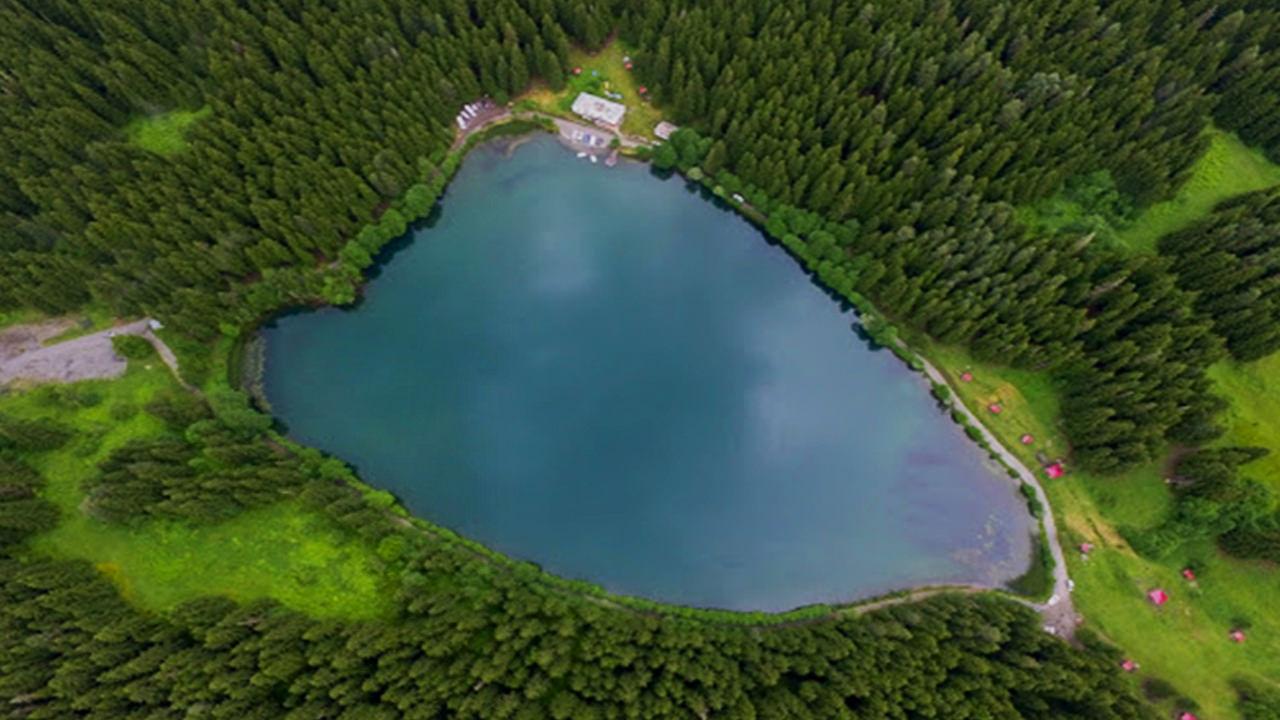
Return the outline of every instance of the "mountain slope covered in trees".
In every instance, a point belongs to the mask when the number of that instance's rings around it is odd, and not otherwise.
[[[1189,231],[1223,268],[1249,266],[1236,288],[1191,277],[1192,249],[1168,240],[1169,258],[1123,256],[1087,234],[1035,232],[1019,224],[1013,206],[1043,199],[1072,178],[1106,169],[1138,206],[1166,197],[1184,180],[1211,120],[1280,159],[1280,12],[1265,0],[1036,0],[768,1],[399,0],[248,3],[233,0],[9,0],[0,12],[0,308],[66,312],[94,301],[125,315],[153,314],[198,341],[239,334],[288,305],[350,301],[375,252],[430,209],[456,163],[452,119],[461,105],[485,94],[503,102],[567,63],[571,43],[596,48],[615,30],[636,49],[636,70],[672,118],[692,129],[663,151],[670,163],[699,170],[768,215],[769,231],[812,262],[840,293],[865,295],[894,320],[1003,364],[1051,370],[1069,390],[1062,409],[1078,463],[1108,473],[1152,460],[1170,441],[1200,445],[1219,433],[1205,369],[1229,351],[1245,358],[1270,351],[1280,315],[1251,308],[1259,340],[1239,333],[1239,293],[1270,297],[1268,255],[1243,241],[1240,226],[1272,223],[1258,207],[1225,207],[1213,226]],[[39,459],[69,440],[55,419],[0,421],[0,649],[0,693],[20,717],[128,716],[291,717],[1147,717],[1103,649],[1074,650],[1041,633],[1031,613],[993,598],[944,598],[860,617],[750,630],[616,608],[552,590],[456,543],[409,531],[354,490],[334,467],[284,455],[263,436],[266,424],[233,399],[210,397],[212,408],[158,397],[150,410],[168,426],[163,435],[113,450],[95,473],[88,509],[106,521],[128,524],[158,517],[208,523],[281,497],[297,498],[389,550],[403,576],[400,618],[379,623],[320,622],[275,606],[199,600],[161,618],[133,609],[90,566],[32,555],[24,541],[57,523],[57,511],[40,497]],[[130,142],[130,122],[175,110],[199,112],[179,150],[162,156]],[[1250,514],[1249,553],[1274,542],[1273,515]]]

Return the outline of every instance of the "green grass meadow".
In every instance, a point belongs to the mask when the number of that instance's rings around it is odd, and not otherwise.
[[[1070,573],[1076,583],[1075,602],[1087,626],[1101,633],[1142,666],[1134,681],[1155,677],[1165,679],[1202,706],[1206,718],[1236,718],[1231,678],[1241,676],[1274,683],[1280,676],[1280,615],[1273,610],[1273,598],[1280,597],[1280,571],[1263,563],[1241,561],[1222,555],[1209,541],[1188,544],[1160,563],[1137,556],[1115,529],[1120,526],[1149,527],[1159,523],[1172,504],[1159,462],[1121,477],[1095,477],[1071,468],[1063,479],[1043,480],[1058,523]],[[1068,445],[1057,424],[1058,393],[1044,374],[1015,371],[974,362],[961,350],[934,346],[921,348],[948,375],[962,400],[1032,469],[1039,467],[1034,452],[1043,451],[1053,459],[1067,454]],[[1157,609],[1146,600],[1146,591],[1161,586],[1173,597],[1168,605]],[[1231,643],[1227,634],[1240,623],[1250,626],[1246,644]],[[1193,585],[1180,577],[1182,568],[1194,566],[1199,580]],[[996,399],[1004,406],[998,417],[984,409]],[[1077,549],[1085,541],[1096,546],[1087,559]],[[1036,440],[1028,449],[1018,441],[1029,432]],[[973,382],[963,383],[958,378],[966,369],[974,374]],[[1233,396],[1233,414],[1240,407]],[[1280,446],[1280,435],[1271,442]]]
[[[1209,147],[1193,168],[1189,178],[1174,198],[1147,208],[1135,217],[1127,216],[1131,209],[1117,215],[1115,209],[1086,200],[1065,190],[1032,205],[1016,208],[1016,214],[1023,223],[1040,231],[1052,233],[1067,230],[1083,233],[1095,232],[1106,241],[1130,253],[1155,254],[1158,239],[1163,235],[1183,229],[1208,214],[1222,200],[1239,195],[1280,185],[1280,166],[1270,163],[1262,152],[1248,147],[1234,134],[1212,128],[1208,131]],[[1110,192],[1117,192],[1112,184]]]
[[[113,381],[88,381],[65,386],[48,386],[0,397],[0,412],[25,417],[49,416],[74,425],[78,436],[66,447],[30,458],[47,480],[44,496],[57,504],[64,515],[61,525],[31,542],[35,551],[59,557],[87,559],[112,580],[128,600],[145,609],[163,612],[182,602],[205,595],[221,595],[244,601],[268,597],[313,616],[362,619],[383,616],[395,611],[384,586],[387,580],[372,547],[345,534],[319,515],[287,502],[246,512],[226,522],[202,527],[181,522],[151,521],[135,526],[111,525],[84,514],[82,483],[93,475],[97,463],[113,449],[132,439],[164,433],[165,427],[141,408],[158,391],[175,385],[165,366],[154,358]]]
[[[1184,228],[1210,213],[1217,203],[1234,196],[1280,185],[1280,166],[1270,163],[1262,152],[1246,146],[1236,135],[1218,130],[1212,130],[1210,148],[1195,166],[1191,176],[1174,199],[1149,207],[1129,226],[1118,233],[1117,240],[1123,246],[1135,252],[1155,252],[1157,238]]]
[[[177,110],[135,118],[126,125],[124,130],[129,142],[145,150],[164,156],[174,155],[185,149],[187,145],[185,134],[189,126],[211,114],[213,110],[207,106],[196,110]]]
[[[1222,554],[1210,540],[1189,542],[1160,563],[1137,556],[1122,538],[1117,527],[1155,527],[1172,508],[1172,495],[1164,481],[1165,463],[1159,462],[1118,477],[1096,477],[1071,468],[1062,480],[1045,480],[1076,589],[1073,598],[1088,627],[1100,632],[1140,665],[1134,682],[1163,678],[1200,705],[1202,718],[1239,718],[1231,679],[1241,677],[1276,686],[1280,683],[1280,613],[1274,609],[1280,594],[1280,569],[1266,563],[1239,560]],[[947,374],[959,395],[1003,442],[1033,468],[1039,467],[1034,453],[1041,450],[1052,458],[1069,456],[1069,447],[1058,425],[1059,392],[1048,375],[975,363],[963,350],[920,341],[917,347]],[[1120,244],[1134,252],[1155,252],[1157,238],[1204,218],[1222,199],[1280,184],[1280,169],[1230,135],[1214,130],[1211,146],[1175,199],[1148,208],[1117,236]],[[1279,354],[1251,364],[1223,362],[1209,371],[1218,392],[1231,402],[1223,419],[1228,431],[1219,444],[1267,446],[1273,453],[1245,468],[1253,477],[1270,479],[1280,492],[1280,358]],[[1074,209],[1059,202],[1037,206],[1036,211],[1060,226],[1072,223]],[[1168,604],[1157,609],[1145,597],[1147,590],[1162,586],[1172,597]],[[1246,643],[1232,643],[1227,634],[1236,627],[1248,627]],[[1184,567],[1193,567],[1198,579],[1191,584],[1180,575]],[[1077,549],[1084,541],[1096,546],[1086,559]],[[985,409],[998,400],[1004,411],[996,417]],[[1026,433],[1036,440],[1029,448],[1018,441]],[[965,370],[974,374],[971,383],[959,381]],[[1173,712],[1172,701],[1161,700],[1162,709]]]
[[[543,111],[573,119],[578,119],[569,109],[579,92],[584,91],[599,94],[606,90],[623,93],[620,101],[628,107],[623,120],[622,131],[629,135],[652,139],[654,127],[662,120],[661,112],[639,93],[640,85],[632,71],[626,69],[624,61],[629,51],[616,39],[595,53],[589,53],[579,48],[572,48],[568,66],[564,68],[566,87],[559,93],[555,93],[538,81],[531,90],[517,99],[530,101]],[[576,67],[582,68],[582,74],[575,76],[572,71]]]

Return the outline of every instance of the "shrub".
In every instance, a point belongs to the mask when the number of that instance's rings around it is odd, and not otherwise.
[[[940,383],[933,383],[932,385],[931,392],[938,401],[943,404],[949,404],[951,400],[951,390],[947,385]]]
[[[1042,517],[1044,513],[1044,508],[1037,496],[1034,487],[1024,482],[1020,484],[1019,490],[1025,499],[1030,513],[1034,517],[1038,519]],[[1016,473],[1010,473],[1016,477]]]
[[[1028,570],[1022,575],[1009,582],[1007,586],[1014,593],[1032,598],[1040,598],[1048,595],[1053,586],[1053,571],[1055,563],[1048,547],[1047,541],[1043,533],[1038,533],[1033,537],[1032,548],[1032,558]]]
[[[139,412],[139,408],[134,404],[127,402],[119,402],[111,406],[109,412],[111,419],[117,422],[123,422],[135,416]]]
[[[118,335],[112,338],[112,345],[117,354],[130,361],[138,361],[147,359],[155,355],[155,351],[151,343],[141,337],[134,335]]]
[[[1143,692],[1150,701],[1157,702],[1167,699],[1176,695],[1177,691],[1173,685],[1163,679],[1154,677],[1148,679],[1143,682],[1142,687]]]
[[[11,448],[20,451],[46,451],[58,448],[67,443],[74,434],[71,428],[54,420],[45,418],[26,420],[0,415],[0,449]]]
[[[272,424],[271,418],[258,412],[251,407],[247,394],[227,387],[218,387],[209,391],[207,396],[214,413],[223,424],[230,429],[252,435],[266,431]]]
[[[200,398],[192,394],[172,389],[166,389],[157,393],[145,407],[146,411],[162,421],[172,429],[181,430],[196,422],[210,418],[209,409]]]
[[[1235,679],[1232,684],[1237,694],[1237,706],[1244,720],[1271,720],[1280,717],[1280,690],[1271,687],[1267,687],[1242,679]]]

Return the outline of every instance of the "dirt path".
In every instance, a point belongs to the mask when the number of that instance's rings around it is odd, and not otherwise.
[[[0,364],[23,354],[43,347],[45,342],[71,329],[76,326],[76,320],[70,316],[39,322],[12,326],[0,330]]]
[[[181,382],[176,354],[151,331],[150,318],[140,320],[48,346],[28,343],[20,347],[18,352],[0,358],[0,387],[17,382],[37,384],[51,382],[66,383],[92,379],[110,379],[123,375],[127,368],[127,361],[116,353],[112,344],[112,338],[118,335],[134,335],[144,338],[153,345],[161,359]],[[37,326],[19,326],[5,330],[6,334],[14,333],[37,337],[44,334],[46,339],[57,334],[48,335],[43,324]]]
[[[481,122],[468,127],[464,130],[458,131],[455,139],[450,148],[451,152],[455,152],[463,147],[463,146],[469,138],[495,125],[503,123],[511,119],[513,116],[509,110],[504,109],[498,113],[490,116]]]
[[[1068,639],[1072,639],[1079,618],[1074,609],[1071,594],[1072,587],[1051,506],[1038,477],[1023,464],[1014,454],[1007,450],[970,409],[958,400],[959,396],[942,373],[922,357],[926,374],[933,382],[947,386],[957,401],[952,405],[965,415],[971,424],[978,429],[993,451],[1029,485],[1034,489],[1037,498],[1044,508],[1043,527],[1054,564],[1054,584],[1051,598],[1045,603],[1024,603],[1040,612],[1045,621],[1046,629],[1052,628],[1053,633]]]

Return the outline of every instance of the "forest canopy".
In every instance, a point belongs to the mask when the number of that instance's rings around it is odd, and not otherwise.
[[[457,164],[453,119],[461,105],[485,96],[507,103],[540,77],[559,77],[574,46],[597,48],[616,36],[633,48],[637,73],[668,117],[686,127],[655,158],[745,197],[779,238],[838,293],[869,300],[891,320],[993,362],[1049,371],[1064,391],[1063,422],[1080,466],[1111,474],[1151,461],[1171,442],[1200,446],[1222,433],[1205,368],[1222,357],[1257,358],[1280,347],[1275,287],[1276,197],[1264,193],[1222,205],[1209,222],[1165,239],[1161,257],[1128,255],[1085,231],[1048,232],[1023,225],[1014,209],[1105,171],[1130,207],[1170,197],[1204,149],[1211,123],[1280,158],[1280,12],[1270,0],[899,0],[892,1],[360,0],[10,0],[0,11],[0,308],[68,312],[94,302],[124,316],[153,315],[198,342],[239,335],[289,305],[350,302],[378,251],[431,209]],[[117,448],[95,469],[87,510],[104,522],[212,522],[285,497],[301,501],[376,544],[399,579],[397,618],[363,623],[322,622],[268,603],[242,606],[211,597],[159,618],[128,605],[90,565],[32,556],[25,540],[57,523],[57,509],[41,498],[40,458],[73,439],[55,419],[0,418],[0,695],[18,717],[604,717],[897,717],[1148,718],[1102,645],[1074,649],[1041,632],[1031,611],[992,597],[945,597],[860,616],[841,615],[753,631],[582,600],[500,565],[464,543],[412,531],[354,489],[341,463],[280,451],[243,397],[223,392],[199,400],[157,397],[147,407],[165,434]],[[1275,557],[1277,525],[1235,470],[1254,453],[1239,449],[1190,455],[1183,507],[1221,509],[1223,543],[1242,555]],[[182,137],[160,153],[135,141],[138,121],[183,112]]]

